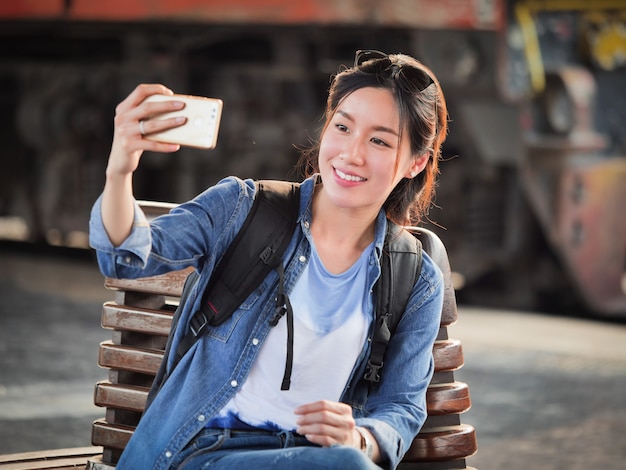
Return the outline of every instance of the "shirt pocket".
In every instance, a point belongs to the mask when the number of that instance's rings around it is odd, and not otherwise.
[[[254,324],[266,305],[272,298],[269,291],[271,287],[270,283],[264,281],[261,285],[254,290],[241,304],[233,313],[230,317],[225,320],[222,324],[215,326],[210,326],[207,331],[208,336],[220,342],[227,342],[238,327],[247,330],[251,330],[254,326]],[[246,321],[246,325],[239,324]],[[247,323],[252,322],[252,324]]]

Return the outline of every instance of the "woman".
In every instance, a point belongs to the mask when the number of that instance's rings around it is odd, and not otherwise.
[[[303,156],[308,177],[301,185],[298,225],[284,256],[285,284],[295,314],[294,359],[290,390],[280,390],[285,354],[285,321],[270,327],[278,276],[272,272],[229,320],[209,330],[179,362],[147,410],[121,458],[117,468],[202,468],[210,463],[217,468],[396,468],[426,418],[425,393],[433,372],[432,347],[438,331],[443,293],[442,274],[426,254],[423,258],[422,270],[403,316],[388,346],[381,383],[369,388],[361,385],[374,319],[372,288],[380,273],[380,258],[387,224],[415,224],[431,204],[441,147],[447,131],[446,105],[439,85],[429,69],[409,56],[359,50],[354,67],[335,75],[328,96],[325,124],[318,145]],[[228,177],[185,204],[148,224],[133,198],[132,177],[143,151],[174,152],[179,146],[143,139],[145,135],[183,124],[182,120],[147,120],[149,116],[183,107],[175,101],[145,103],[145,98],[156,93],[172,95],[172,91],[160,85],[140,85],[116,108],[115,131],[103,193],[94,206],[91,221],[91,242],[105,276],[142,277],[191,266],[200,272],[200,279],[182,310],[179,324],[186,325],[199,303],[214,266],[242,226],[253,202],[254,182]],[[182,326],[173,333],[173,348],[187,330]]]

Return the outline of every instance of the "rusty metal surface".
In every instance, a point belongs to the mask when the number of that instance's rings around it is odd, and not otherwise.
[[[536,160],[526,168],[524,174],[528,187],[528,194],[540,217],[543,228],[553,247],[562,260],[568,274],[572,279],[593,311],[611,315],[623,315],[626,311],[626,293],[624,289],[626,250],[626,218],[623,213],[626,202],[626,159],[617,159],[598,161],[581,159],[560,161],[561,169],[554,169],[555,161],[541,163]]]
[[[606,137],[594,130],[592,115],[596,84],[587,70],[570,67],[548,76],[548,82],[553,84],[552,90],[568,100],[571,111],[570,120],[565,127],[544,135],[538,135],[528,142],[528,153],[521,170],[526,192],[549,242],[560,258],[566,271],[590,308],[601,315],[626,315],[626,218],[623,213],[626,202],[626,159],[623,155],[610,157],[601,156],[606,146]]]
[[[594,310],[600,311],[610,314],[626,313],[626,293],[623,285],[626,266],[626,219],[625,215],[626,197],[626,159],[616,159],[573,167],[563,174],[558,202],[561,209],[552,233],[553,238],[564,254],[565,261],[581,290]]]
[[[227,23],[250,22],[273,24],[307,24],[311,23],[332,24],[371,24],[436,28],[483,29],[497,29],[503,24],[504,4],[503,0],[440,0],[436,2],[429,0],[382,0],[365,2],[360,0],[301,0],[296,2],[284,0],[209,0],[153,0],[138,2],[130,2],[122,0],[112,0],[105,2],[95,2],[91,0],[75,0],[68,4],[60,0],[49,0],[36,2],[6,2],[0,5],[0,18],[41,19],[53,18],[78,20],[137,21],[155,20],[168,21],[216,22]]]

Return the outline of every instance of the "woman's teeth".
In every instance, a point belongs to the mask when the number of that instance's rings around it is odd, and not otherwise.
[[[335,169],[336,172],[338,176],[342,179],[347,181],[354,182],[364,181],[367,179],[358,176],[352,175],[348,175],[337,169]]]

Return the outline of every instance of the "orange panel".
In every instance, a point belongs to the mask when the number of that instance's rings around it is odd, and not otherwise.
[[[63,0],[6,0],[0,3],[0,18],[16,19],[21,18],[40,18],[61,16],[63,13]]]
[[[326,0],[301,0],[297,1],[277,0],[234,0],[230,1],[216,0],[146,0],[131,2],[123,0],[109,0],[105,2],[94,2],[90,0],[74,0],[71,14],[73,18],[87,19],[164,20],[176,20],[228,22],[296,23],[337,21],[342,17],[342,13],[348,7],[346,18],[353,18],[354,13],[365,8],[355,0],[344,2],[334,2]],[[363,19],[363,14],[354,17],[358,21]]]
[[[62,0],[21,0],[6,2],[0,7],[0,17],[25,19],[63,17],[78,20],[121,21],[187,21],[227,23],[302,24],[360,24],[433,28],[470,29],[499,29],[503,23],[503,0],[381,0],[365,2],[361,0],[155,0],[109,0],[105,2],[90,0],[73,0],[68,11],[64,11]]]

